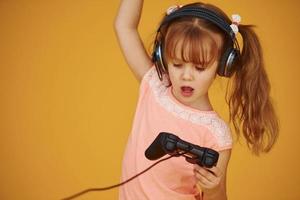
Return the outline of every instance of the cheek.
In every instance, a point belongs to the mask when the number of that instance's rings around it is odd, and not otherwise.
[[[168,75],[171,81],[175,79],[177,77],[176,72],[173,68],[169,68],[168,71]]]
[[[214,76],[216,75],[217,69],[219,65],[219,62],[217,61],[213,64],[212,68],[212,72]]]
[[[207,71],[207,72],[199,74],[199,76],[197,78],[198,85],[201,85],[205,87],[210,87],[210,86],[214,80],[215,78],[215,73],[210,71]]]
[[[215,78],[217,74],[216,75],[217,65],[215,64],[209,68],[204,75],[203,78],[204,79],[207,81],[213,81]]]
[[[173,74],[171,74],[169,73],[168,78],[169,78],[169,82],[172,84],[170,85],[174,85],[172,86],[176,85],[176,79]]]

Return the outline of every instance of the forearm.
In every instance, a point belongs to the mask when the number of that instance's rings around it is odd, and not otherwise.
[[[141,11],[143,6],[143,0],[122,0],[121,4],[120,5],[118,13],[115,19],[115,27],[116,29],[120,28],[131,29],[137,29],[140,19],[141,15]]]

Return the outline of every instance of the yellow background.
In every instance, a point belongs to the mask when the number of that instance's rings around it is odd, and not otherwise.
[[[1,0],[0,5],[0,148],[0,200],[49,200],[63,198],[87,188],[108,186],[119,182],[122,157],[135,110],[138,92],[138,84],[125,62],[119,49],[113,29],[113,21],[120,2],[116,0],[56,1],[20,1]],[[228,195],[230,200],[300,200],[300,159],[299,108],[299,52],[300,18],[299,11],[300,3],[296,0],[275,1],[245,0],[227,0],[221,1],[213,0],[209,2],[221,7],[228,14],[239,13],[242,17],[242,24],[255,24],[263,46],[267,72],[271,81],[274,104],[280,118],[281,130],[278,142],[271,153],[256,158],[252,155],[243,141],[235,144],[228,172]],[[147,48],[150,46],[156,27],[163,13],[170,5],[190,2],[191,1],[146,0],[139,29]],[[228,111],[224,100],[226,81],[219,78],[214,84],[210,95],[216,110],[227,120]],[[87,194],[77,199],[117,199],[118,189],[101,193],[95,192]]]

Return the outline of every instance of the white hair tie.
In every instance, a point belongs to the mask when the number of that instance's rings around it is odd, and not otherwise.
[[[234,33],[237,34],[239,31],[238,26],[241,21],[241,16],[237,14],[233,14],[232,17],[232,24],[230,26]]]
[[[173,5],[171,6],[166,10],[166,14],[169,15],[183,6],[184,5]]]

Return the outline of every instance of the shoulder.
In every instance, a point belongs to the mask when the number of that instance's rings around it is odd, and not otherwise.
[[[159,84],[160,83],[165,84],[167,83],[167,79],[166,75],[163,75],[163,79],[162,81],[159,79],[157,71],[155,65],[152,65],[146,72],[142,78],[142,82],[144,81],[151,82],[155,84]]]
[[[140,87],[141,90],[145,88],[146,86],[150,86],[153,91],[157,93],[162,90],[165,90],[168,84],[168,79],[164,76],[162,81],[159,79],[158,74],[156,70],[156,69],[155,65],[152,65],[144,75],[142,78],[141,82]]]
[[[149,83],[150,80],[155,79],[155,74],[156,70],[154,66],[151,66],[148,70],[143,76],[141,80],[141,85],[148,83]]]

